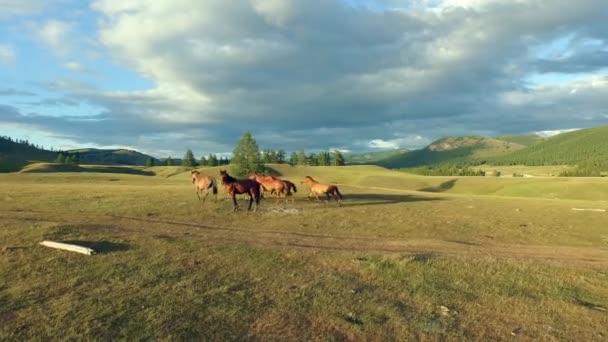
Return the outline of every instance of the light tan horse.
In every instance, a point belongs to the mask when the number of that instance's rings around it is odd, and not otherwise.
[[[201,174],[198,170],[192,170],[191,173],[192,179],[192,183],[195,185],[195,189],[198,199],[204,203],[208,195],[210,190],[212,191],[215,197],[215,202],[217,202],[217,196],[218,192],[216,179],[212,176],[206,175]],[[201,199],[201,193],[203,192],[206,194]]]
[[[287,191],[288,195],[291,195],[291,191],[292,189],[295,194],[297,191],[297,189],[294,183],[286,179],[281,179],[271,175],[267,176],[265,175],[261,175],[264,177],[266,177],[272,179],[279,180],[285,183],[287,187]]]
[[[286,183],[279,179],[273,178],[266,176],[261,176],[255,173],[251,173],[248,179],[254,180],[259,183],[262,187],[264,191],[268,191],[276,196],[277,196],[277,200],[281,198],[281,194],[285,193],[286,196],[291,195],[288,187]]]
[[[319,195],[325,194],[326,198],[326,203],[328,203],[330,196],[334,197],[338,204],[338,206],[341,206],[341,202],[343,197],[336,185],[328,184],[323,184],[316,181],[310,176],[305,176],[303,183],[307,184],[309,188],[310,192],[309,197],[312,195],[319,200]]]

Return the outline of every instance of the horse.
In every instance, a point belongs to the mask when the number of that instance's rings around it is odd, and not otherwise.
[[[248,211],[252,210],[252,205],[255,198],[256,205],[254,211],[256,211],[260,201],[260,192],[261,194],[260,184],[253,180],[247,179],[243,180],[239,180],[229,175],[226,170],[220,170],[220,175],[222,182],[226,187],[232,198],[235,211],[239,209],[236,198],[236,194],[249,194],[250,198],[249,199]]]
[[[287,191],[288,195],[291,195],[291,191],[292,189],[294,193],[297,193],[297,189],[294,183],[288,180],[284,179],[280,179],[276,177],[271,175],[267,176],[266,175],[262,175],[263,177],[267,177],[272,179],[279,180],[285,183],[287,187]]]
[[[275,194],[277,196],[277,200],[280,198],[282,193],[287,192],[286,196],[291,194],[288,188],[286,183],[281,180],[274,178],[269,178],[271,177],[257,175],[256,173],[251,173],[248,179],[254,180],[259,183],[262,187],[264,191],[270,191],[271,194]]]
[[[341,202],[343,197],[336,185],[328,184],[323,184],[316,181],[310,176],[306,176],[302,182],[308,185],[310,192],[309,197],[313,195],[319,200],[319,194],[325,194],[326,198],[326,203],[328,203],[330,196],[334,197],[338,204],[338,206],[341,206]]]
[[[214,177],[208,175],[204,175],[200,173],[200,172],[196,170],[192,170],[191,173],[192,182],[195,186],[195,190],[200,203],[201,199],[203,203],[204,203],[209,194],[210,189],[215,197],[215,202],[217,202],[217,198],[218,190],[216,180]],[[205,193],[204,198],[203,196],[202,200],[200,195],[201,191]]]

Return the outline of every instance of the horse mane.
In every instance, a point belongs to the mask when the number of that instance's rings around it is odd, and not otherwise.
[[[231,176],[226,172],[224,172],[222,176],[223,183],[224,182],[236,182],[237,180],[237,179]]]
[[[200,174],[198,170],[193,170],[192,169],[191,174]]]
[[[304,177],[316,183],[316,179],[315,181],[311,176],[306,176]]]

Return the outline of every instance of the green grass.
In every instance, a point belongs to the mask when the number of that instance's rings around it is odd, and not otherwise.
[[[306,192],[301,188],[293,203],[282,204],[266,198],[257,213],[232,212],[229,201],[198,203],[188,175],[175,167],[153,169],[158,177],[111,173],[29,173],[0,175],[0,339],[124,339],[304,340],[513,339],[601,340],[607,337],[608,279],[608,235],[605,228],[606,213],[571,211],[571,207],[608,207],[597,199],[606,186],[605,179],[513,178],[462,178],[443,186],[454,178],[413,176],[376,167],[294,167],[274,165],[273,169],[297,183],[305,175],[338,183],[346,197],[343,208],[306,200]],[[91,257],[42,247],[36,243],[46,239],[77,242],[97,249],[99,254]],[[550,200],[553,190],[573,198]],[[202,168],[202,172],[217,173],[217,168]]]

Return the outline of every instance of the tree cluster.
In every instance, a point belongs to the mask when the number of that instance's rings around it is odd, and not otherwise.
[[[405,168],[400,170],[407,172],[420,175],[431,176],[485,176],[485,171],[477,169],[474,169],[468,166],[459,164],[439,164],[441,165],[426,166],[414,168]]]
[[[328,166],[332,165],[337,166],[341,166],[345,165],[345,159],[343,155],[339,150],[335,150],[331,153],[327,151],[324,151],[317,154],[313,153],[306,154],[304,150],[300,150],[299,152],[292,152],[289,159],[289,163],[292,165],[324,166]]]
[[[80,161],[79,153],[69,153],[59,152],[55,161],[57,163],[63,164],[78,165]]]

